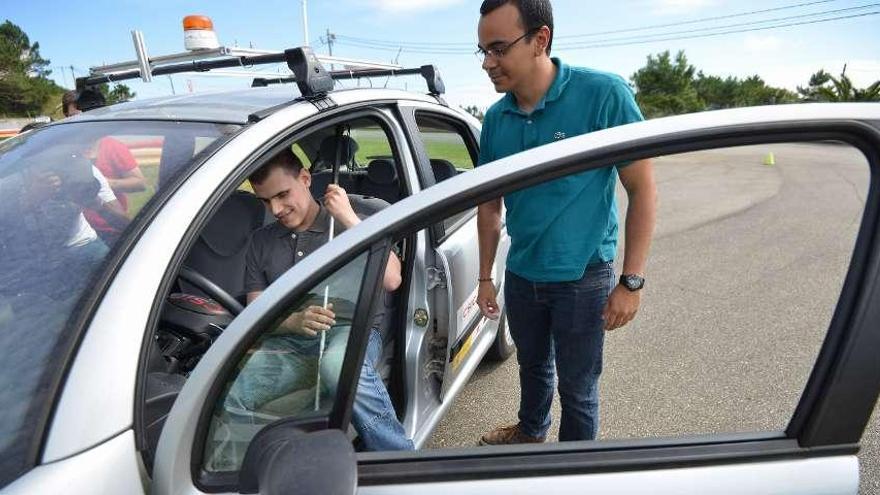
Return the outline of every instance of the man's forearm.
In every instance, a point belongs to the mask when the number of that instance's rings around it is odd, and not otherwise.
[[[655,188],[651,184],[633,192],[630,196],[626,217],[625,230],[625,243],[623,273],[628,274],[640,274],[644,275],[656,220],[656,204],[657,196]]]
[[[500,238],[501,211],[500,204],[500,199],[478,206],[478,234],[479,256],[479,278],[483,279],[493,277],[492,268],[494,264],[496,253]]]
[[[134,176],[124,177],[125,178],[112,179],[108,178],[108,182],[111,188],[115,191],[126,193],[132,193],[144,191],[146,187],[145,179],[142,177]]]

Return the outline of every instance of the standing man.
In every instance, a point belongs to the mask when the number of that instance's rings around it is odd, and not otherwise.
[[[94,164],[106,179],[122,208],[123,213],[128,214],[128,206],[127,193],[134,193],[146,190],[146,179],[137,162],[127,146],[118,140],[108,136],[99,140],[96,147],[89,152],[93,156]],[[97,210],[87,209],[83,212],[89,223],[101,236],[106,243],[112,245],[122,232],[109,223]],[[68,91],[62,97],[62,110],[66,118],[81,113],[76,104],[76,91]]]
[[[253,234],[246,260],[245,288],[249,304],[258,298],[266,288],[294,265],[327,242],[331,215],[335,220],[336,230],[341,231],[357,225],[366,214],[354,210],[344,189],[334,184],[328,185],[322,204],[316,201],[310,192],[311,176],[290,149],[281,152],[248,178],[254,191],[277,220]],[[324,386],[333,391],[336,387],[350,327],[336,323],[337,316],[331,303],[327,308],[319,305],[310,305],[301,311],[295,312],[283,322],[279,334],[271,337],[249,362],[245,379],[237,381],[231,392],[234,401],[254,410],[264,403],[290,391],[281,389],[296,383],[299,376],[311,372],[299,363],[298,355],[318,355],[319,332],[327,332],[326,347],[320,371]],[[384,323],[384,314],[375,313],[366,354],[358,384],[351,419],[367,450],[413,450],[413,443],[407,436],[398,418],[386,388],[375,367],[380,358],[383,345],[379,327]],[[383,290],[390,292],[396,291],[402,282],[401,264],[396,254],[391,252],[383,278]],[[290,370],[282,377],[279,370]],[[278,363],[279,356],[286,362]]]
[[[489,431],[479,441],[484,445],[544,442],[551,423],[550,412],[556,371],[562,408],[559,441],[594,440],[598,430],[598,380],[601,372],[604,332],[622,327],[634,317],[639,307],[645,266],[655,222],[656,190],[650,160],[586,171],[505,195],[507,228],[511,239],[505,279],[505,300],[510,332],[517,347],[521,392],[518,424]],[[550,55],[553,31],[552,9],[549,0],[484,0],[480,10],[478,54],[483,58],[483,65],[498,93],[507,93],[487,111],[481,136],[480,165],[567,137],[643,120],[630,88],[620,76],[568,65]],[[480,269],[478,303],[483,314],[493,319],[500,316],[491,272],[500,236],[501,198],[482,204],[478,210]],[[628,195],[625,255],[620,282],[615,281],[612,263],[616,254],[618,227],[615,188],[618,175]]]

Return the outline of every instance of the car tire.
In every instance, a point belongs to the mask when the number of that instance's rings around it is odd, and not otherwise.
[[[506,318],[506,313],[502,313],[499,319],[498,330],[495,341],[486,353],[486,360],[499,362],[504,361],[514,353],[515,347]]]

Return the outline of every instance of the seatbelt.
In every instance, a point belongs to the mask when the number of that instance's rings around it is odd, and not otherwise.
[[[314,411],[320,410],[320,395],[321,377],[320,373],[326,338],[326,331],[322,331],[320,335],[319,350],[317,364],[317,375],[315,392]],[[336,154],[332,167],[333,175],[332,184],[338,185],[340,164],[342,157],[342,149],[343,125],[337,125],[336,130],[336,139],[337,143]],[[335,218],[330,214],[329,238],[328,242],[332,241],[334,237],[335,225]],[[329,284],[326,284],[324,292],[323,305],[324,310],[328,308],[329,294]]]

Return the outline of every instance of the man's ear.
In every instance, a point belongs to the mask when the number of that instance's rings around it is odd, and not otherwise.
[[[540,28],[536,31],[535,35],[536,56],[540,56],[546,53],[546,49],[549,44],[550,37],[551,33],[549,27],[545,25]]]
[[[302,168],[299,173],[298,179],[304,184],[306,188],[310,188],[311,184],[311,176],[310,172],[306,169]]]

